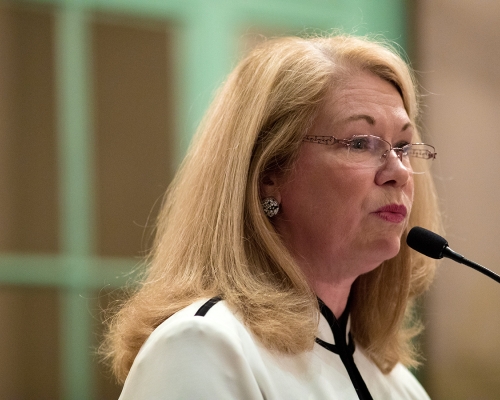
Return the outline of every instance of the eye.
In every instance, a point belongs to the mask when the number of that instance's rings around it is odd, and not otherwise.
[[[399,142],[394,145],[393,144],[393,148],[404,148],[404,147],[409,145],[410,143],[406,141],[401,141]]]
[[[401,154],[406,157],[407,156],[411,153],[412,149],[412,145],[409,143],[405,141],[400,141],[394,146],[392,147],[398,149],[402,149]]]
[[[373,144],[369,137],[366,137],[360,136],[358,137],[354,137],[350,139],[350,149],[355,150],[361,151],[365,151],[369,150],[373,148]]]

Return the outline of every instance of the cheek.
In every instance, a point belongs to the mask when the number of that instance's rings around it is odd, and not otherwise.
[[[283,189],[284,196],[292,201],[300,201],[302,206],[311,210],[311,212],[324,213],[326,209],[330,209],[335,204],[341,203],[341,200],[348,197],[345,183],[331,167],[321,165],[313,166],[307,165],[301,169],[297,169]]]
[[[370,194],[369,179],[373,180],[373,176],[369,177],[367,173],[360,173],[331,165],[327,168],[304,169],[295,171],[290,180],[283,188],[283,195],[282,199],[284,212],[289,211],[290,215],[285,216],[292,218],[297,217],[308,218],[316,224],[323,227],[335,225],[342,225],[346,229],[361,218]]]
[[[323,149],[311,147],[316,151],[303,147],[293,169],[280,186],[280,190],[282,206],[282,215],[285,220],[292,221],[298,224],[305,223],[309,224],[313,221],[324,229],[333,224],[346,226],[353,224],[362,217],[363,211],[366,207],[374,184],[374,174],[368,169],[354,169],[335,162],[328,148]]]
[[[404,190],[404,192],[408,200],[409,205],[411,208],[414,200],[414,194],[415,190],[413,176],[410,176],[410,178]]]

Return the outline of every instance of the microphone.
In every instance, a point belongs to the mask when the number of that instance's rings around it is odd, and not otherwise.
[[[482,273],[499,283],[500,283],[500,276],[488,269],[474,262],[467,259],[462,255],[454,251],[448,246],[448,242],[441,236],[433,232],[421,227],[413,227],[408,234],[406,241],[409,247],[431,258],[440,259],[444,257],[449,258],[456,262],[466,265]]]

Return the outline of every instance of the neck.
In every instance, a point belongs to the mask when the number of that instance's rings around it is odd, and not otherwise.
[[[340,283],[324,282],[314,282],[312,285],[315,293],[333,313],[337,319],[342,315],[346,307],[350,292],[352,281],[344,281]]]

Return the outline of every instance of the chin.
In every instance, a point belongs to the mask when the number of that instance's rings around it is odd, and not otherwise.
[[[381,263],[387,260],[394,258],[399,253],[401,245],[400,238],[393,237],[393,238],[384,239],[377,241],[376,246],[377,253],[380,255]]]

